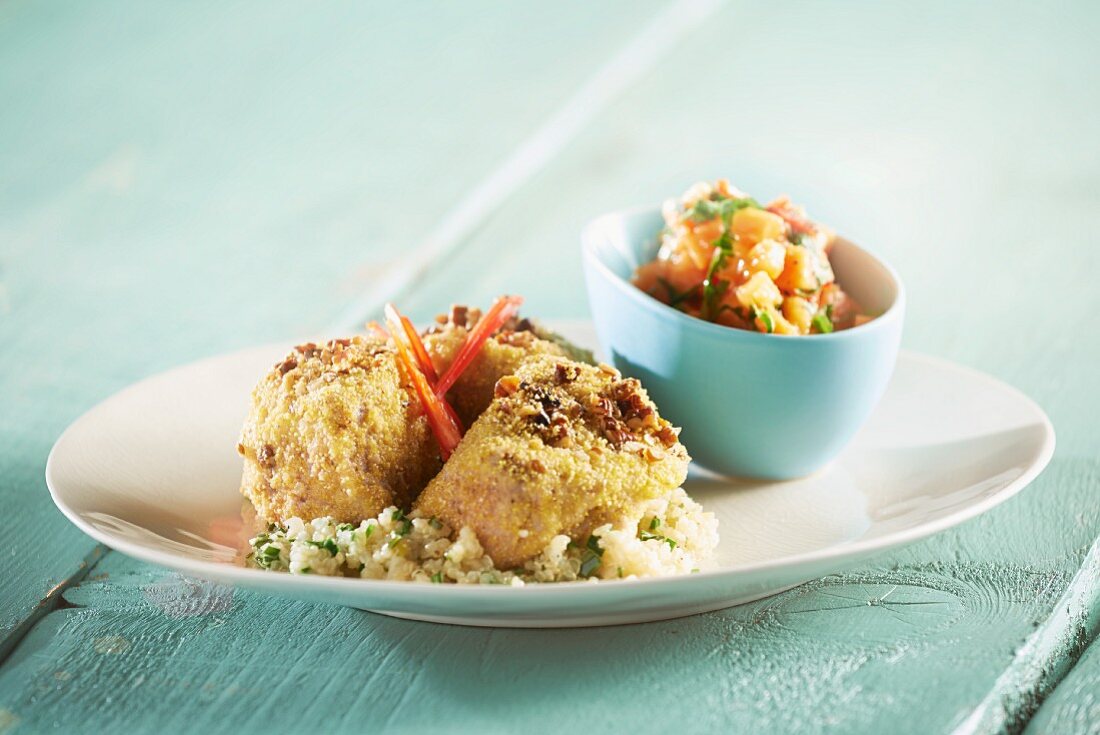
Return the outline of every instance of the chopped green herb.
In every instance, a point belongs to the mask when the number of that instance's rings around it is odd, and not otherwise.
[[[744,198],[725,198],[717,200],[704,199],[697,202],[685,213],[686,217],[697,223],[705,222],[718,217],[728,222],[737,211],[747,208],[760,208],[759,204],[749,196]]]
[[[359,565],[358,570],[360,572],[362,572],[365,567],[365,563],[361,562]]]
[[[753,313],[755,317],[760,319],[764,326],[767,333],[772,333],[774,330],[774,323],[770,314],[766,310],[754,309]]]
[[[335,556],[339,551],[339,547],[333,539],[329,538],[322,541],[316,541],[308,540],[304,543],[315,547],[324,549],[330,553],[330,555]]]
[[[586,547],[601,557],[605,551],[600,546],[598,537],[591,534],[586,543]]]
[[[443,583],[443,577],[442,572],[437,572],[431,576],[431,581],[434,583]]]
[[[658,517],[654,516],[651,520],[649,527],[649,531],[654,531],[661,525],[661,521]]]
[[[581,564],[579,572],[582,577],[589,577],[599,568],[604,550],[600,547],[598,537],[591,535],[588,539],[584,550],[581,557]]]
[[[434,529],[438,530],[443,527],[443,523],[436,516],[432,516],[429,521],[429,525]]]
[[[834,329],[833,323],[826,313],[817,313],[812,320],[812,326],[819,332],[825,334],[831,333]]]
[[[401,523],[401,527],[393,532],[401,536],[409,535],[413,528],[413,523],[407,517],[403,511],[399,509],[395,509],[391,516],[392,520]]]
[[[344,523],[337,526],[337,531],[350,531],[354,530],[355,526],[349,523]]]
[[[387,542],[387,546],[392,549],[399,543],[403,540],[403,536],[394,532],[396,534]]]
[[[372,524],[369,524],[364,531],[364,539],[368,539],[373,533],[376,527]]]
[[[680,292],[669,282],[665,278],[658,277],[658,283],[667,290],[668,304],[674,308],[678,308],[683,303],[692,297],[696,290],[695,288]]]
[[[623,570],[621,566],[617,566],[617,575],[619,578],[623,578],[624,574],[623,575]]]
[[[599,555],[586,548],[581,558],[581,565],[579,571],[580,576],[587,578],[591,576],[599,567],[601,563],[601,559]]]
[[[270,535],[266,533],[261,534],[252,540],[251,545],[257,548],[270,541]]]
[[[308,567],[303,567],[300,571],[300,573],[304,574],[308,574],[312,572],[312,568],[307,566]]]
[[[659,525],[660,521],[654,517],[650,524],[650,531],[644,530],[638,533],[638,538],[643,541],[655,540],[669,544],[670,549],[676,549],[677,543],[672,539],[667,537],[653,532]]]

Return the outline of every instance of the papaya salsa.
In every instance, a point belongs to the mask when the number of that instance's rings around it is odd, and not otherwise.
[[[660,249],[654,260],[639,267],[632,282],[657,299],[692,316],[734,328],[786,335],[820,334],[853,327],[870,320],[836,282],[828,255],[836,235],[824,226],[809,220],[802,208],[791,203],[785,195],[763,206],[723,178],[713,184],[702,182],[691,187],[679,200],[668,200],[663,207],[665,226],[660,235]]]

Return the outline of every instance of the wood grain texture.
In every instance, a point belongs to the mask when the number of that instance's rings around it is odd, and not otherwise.
[[[575,3],[554,10],[492,2],[490,18],[428,3],[399,8],[350,5],[303,14],[293,6],[264,3],[209,3],[157,9],[123,1],[69,8],[15,2],[0,11],[0,155],[0,358],[13,368],[0,372],[0,502],[22,521],[0,543],[0,554],[13,561],[46,544],[51,550],[0,574],[0,639],[19,626],[53,586],[74,573],[93,545],[53,509],[41,478],[48,449],[63,427],[91,405],[135,379],[190,359],[248,345],[305,335],[326,325],[352,296],[381,278],[390,262],[415,248],[429,224],[561,101],[607,53],[606,43],[624,43],[658,4],[610,3],[591,10]]]
[[[1089,638],[1088,616],[1100,611],[1100,582],[1078,574],[1100,531],[1100,444],[1092,427],[1100,402],[1092,377],[1100,346],[1081,331],[1100,303],[1091,282],[1100,259],[1083,234],[1100,230],[1100,141],[1094,132],[1100,92],[1095,46],[1100,14],[1085,2],[1031,9],[987,4],[732,4],[607,112],[464,245],[463,252],[401,298],[408,311],[425,318],[455,299],[483,302],[503,291],[525,293],[535,314],[585,316],[576,249],[579,226],[600,211],[659,200],[698,178],[725,175],[763,197],[786,190],[824,220],[890,258],[910,288],[906,345],[982,368],[1018,386],[1045,406],[1060,433],[1051,467],[1021,496],[963,526],[860,567],[751,605],[682,620],[618,628],[548,631],[466,629],[406,622],[351,610],[277,600],[197,582],[111,554],[23,639],[0,670],[0,731],[124,729],[131,732],[300,730],[537,732],[567,730],[720,732],[1017,732],[1031,721],[1036,732],[1087,732],[1093,724],[1099,661],[1094,643],[1064,679],[1033,675],[1027,655],[1038,631],[1051,637],[1043,655],[1069,669]],[[478,66],[483,106],[452,122],[406,118],[367,141],[352,133],[375,116],[347,93],[353,82],[378,83],[378,75],[331,79],[314,92],[310,80],[347,64],[314,60],[293,95],[266,90],[295,124],[226,93],[202,103],[178,128],[167,111],[132,130],[165,136],[142,154],[163,157],[135,201],[87,197],[75,162],[117,122],[105,111],[99,127],[71,137],[61,172],[32,175],[45,151],[27,127],[11,167],[0,168],[0,233],[0,262],[16,319],[0,320],[7,355],[43,350],[32,374],[0,377],[0,392],[17,410],[0,415],[6,441],[0,497],[47,530],[46,540],[77,547],[84,543],[41,498],[40,460],[54,432],[89,402],[142,373],[204,352],[314,329],[367,280],[346,273],[349,263],[367,262],[370,274],[407,244],[475,178],[486,150],[452,153],[444,143],[451,130],[478,131],[487,109],[508,111],[510,142],[589,68],[635,14],[589,9],[583,23],[544,19],[539,32],[514,42],[533,56],[515,70]],[[136,48],[157,49],[166,65],[216,16],[209,10],[148,40],[147,25],[99,51],[116,55],[70,82],[71,110]],[[240,57],[283,64],[278,40],[321,26],[296,52],[305,58],[336,21],[290,22],[289,12]],[[63,560],[0,580],[3,614],[21,615],[50,577],[71,571]],[[31,55],[51,24],[36,19],[37,34],[14,33],[31,6],[15,5],[0,22],[1,84],[16,85],[3,53]],[[266,65],[216,55],[199,69],[231,69],[226,90],[252,89]],[[418,90],[451,94],[439,61],[421,66]],[[442,170],[456,178],[421,198],[394,197]],[[127,77],[131,109],[169,99]],[[339,113],[352,119],[332,137],[299,138]],[[1086,620],[1081,633],[1059,613],[1068,590]],[[96,345],[134,335],[137,354],[104,354]],[[171,135],[195,126],[216,151]],[[395,147],[402,155],[372,169],[358,164]],[[273,284],[303,298],[276,300],[262,294]],[[455,63],[479,64],[495,52],[482,49]],[[378,43],[408,31],[395,19]],[[249,13],[231,6],[224,17],[241,25]],[[362,59],[349,39],[335,57]],[[189,89],[203,91],[209,78],[195,70]],[[208,31],[214,51],[229,31]],[[487,89],[518,95],[502,104]],[[440,139],[418,147],[435,124]],[[81,372],[66,365],[94,354]]]
[[[1089,735],[1100,733],[1100,646],[1095,641],[1052,695],[1043,704],[1025,730],[1028,735],[1056,735],[1060,733],[1085,733]]]

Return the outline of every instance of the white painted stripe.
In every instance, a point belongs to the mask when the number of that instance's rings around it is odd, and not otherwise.
[[[1033,714],[1033,710],[1068,673],[1085,647],[1100,634],[1100,537],[1091,547],[1078,571],[1046,621],[1030,635],[1016,652],[1010,665],[997,679],[992,689],[970,715],[953,731],[953,735],[988,735],[1019,731]]]
[[[529,137],[497,168],[441,219],[411,255],[370,284],[361,298],[354,301],[326,331],[333,333],[361,327],[364,321],[377,313],[385,302],[394,299],[419,278],[436,262],[455,249],[512,195],[567,147],[583,128],[618,96],[638,81],[686,36],[721,7],[723,0],[677,0],[661,11],[624,47],[592,77],[552,116]]]

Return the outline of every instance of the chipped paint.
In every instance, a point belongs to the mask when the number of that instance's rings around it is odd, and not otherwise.
[[[143,588],[143,595],[149,603],[170,618],[185,618],[227,612],[232,609],[234,594],[233,587],[172,573]]]
[[[131,646],[131,642],[124,637],[116,635],[98,637],[94,639],[94,649],[97,654],[121,654],[127,652]]]

